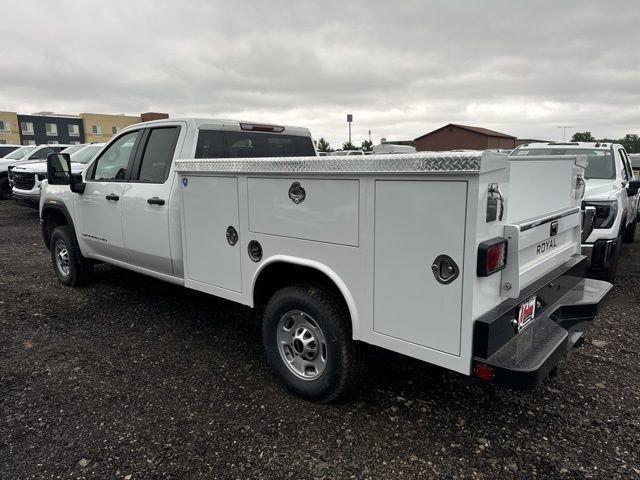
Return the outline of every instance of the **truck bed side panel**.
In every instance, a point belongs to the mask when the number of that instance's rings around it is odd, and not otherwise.
[[[249,227],[251,232],[268,234],[354,246],[358,246],[358,216],[359,184],[357,180],[318,179],[300,178],[296,179],[282,178],[248,178],[249,212]],[[303,188],[304,198],[295,203],[288,196],[291,186],[297,183]]]
[[[462,306],[463,272],[467,199],[467,183],[463,181],[377,181],[375,197],[375,261],[374,330],[379,333],[456,356],[460,356],[460,341]],[[460,270],[458,277],[449,284],[440,283],[434,276],[431,266],[438,255],[447,255],[453,259]]]
[[[183,198],[184,211],[186,267],[185,284],[193,288],[203,289],[189,283],[195,281],[212,287],[216,287],[238,293],[242,292],[240,254],[240,241],[231,246],[225,235],[229,226],[239,231],[238,198],[238,182],[236,177],[184,177]]]

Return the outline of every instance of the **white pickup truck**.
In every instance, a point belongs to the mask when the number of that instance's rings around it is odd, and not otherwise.
[[[634,173],[628,156],[623,146],[618,144],[585,142],[553,143],[545,143],[522,145],[512,152],[513,157],[524,157],[530,155],[554,157],[560,155],[585,155],[587,162],[585,174],[586,190],[583,202],[586,207],[595,207],[594,229],[583,244],[583,253],[589,257],[590,263],[589,275],[614,283],[621,250],[620,244],[633,242],[637,224],[640,180],[634,177]]]
[[[612,285],[584,277],[585,257],[580,254],[580,226],[584,162],[575,156],[560,157],[547,166],[549,157],[529,157],[510,162],[506,154],[487,152],[422,152],[405,155],[378,155],[343,158],[317,157],[308,130],[289,127],[189,119],[148,122],[122,129],[82,174],[72,174],[68,157],[59,153],[48,158],[48,180],[43,183],[40,208],[44,244],[50,249],[53,268],[63,285],[78,286],[89,280],[95,260],[105,262],[250,306],[264,306],[263,341],[268,361],[286,388],[307,399],[328,403],[346,392],[358,380],[363,344],[375,345],[477,378],[511,386],[532,387],[541,383],[580,340],[596,315],[598,305]]]

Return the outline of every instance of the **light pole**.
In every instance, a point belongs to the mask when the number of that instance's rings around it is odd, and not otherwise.
[[[563,129],[563,142],[567,141],[566,140],[566,130],[570,128],[575,128],[572,126],[568,126],[564,125],[566,126],[560,126],[556,127],[559,128]]]
[[[348,141],[350,145],[351,143],[351,124],[353,120],[353,115],[351,114],[347,114],[348,130]]]

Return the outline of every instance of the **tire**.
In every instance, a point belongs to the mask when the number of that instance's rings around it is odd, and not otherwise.
[[[296,285],[284,288],[275,293],[268,303],[263,316],[263,339],[266,358],[279,380],[289,391],[307,400],[322,403],[329,403],[344,395],[356,385],[362,363],[362,353],[361,346],[352,340],[347,314],[333,295],[324,290],[306,285]]]
[[[84,285],[90,281],[93,271],[93,263],[89,260],[83,257],[75,237],[75,232],[71,226],[66,225],[56,227],[51,235],[50,246],[50,251],[53,268],[59,280],[63,285],[71,287],[76,287]]]
[[[627,226],[622,237],[622,242],[625,243],[633,243],[635,236],[636,227],[637,223],[637,219]]]
[[[11,188],[9,182],[8,176],[4,175],[0,177],[0,199],[7,199],[11,197]]]

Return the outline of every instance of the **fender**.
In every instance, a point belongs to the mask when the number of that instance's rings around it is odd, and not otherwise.
[[[41,211],[40,220],[43,221],[44,213],[47,210],[56,210],[61,212],[65,217],[69,225],[75,230],[75,228],[71,215],[63,201],[58,200],[54,199],[45,199]]]
[[[353,297],[344,281],[339,276],[336,272],[326,265],[320,262],[313,260],[285,255],[275,255],[264,260],[254,274],[251,283],[251,289],[250,294],[252,299],[254,294],[256,282],[260,274],[268,265],[278,262],[307,267],[314,269],[326,275],[334,283],[341,293],[348,307],[352,324],[353,340],[360,340],[360,323],[357,308]]]
[[[63,201],[53,199],[45,199],[40,212],[40,222],[43,241],[47,249],[49,249],[48,240],[49,233],[47,230],[44,219],[46,211],[56,211],[63,214],[68,224],[73,230],[75,236],[75,226],[71,215]]]

